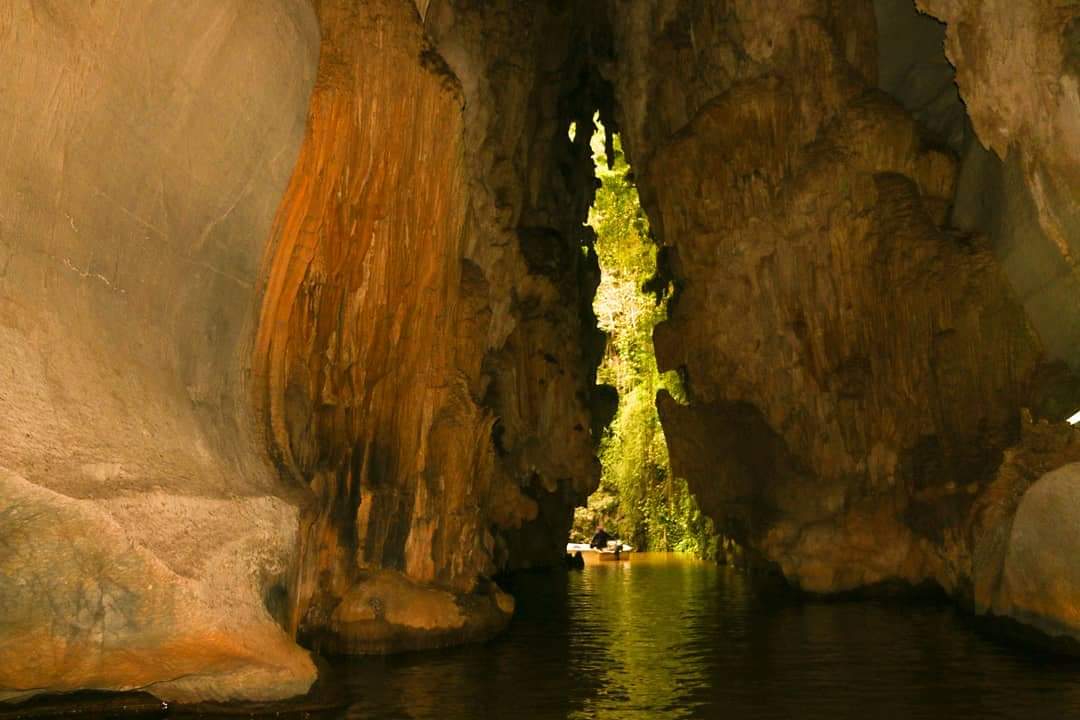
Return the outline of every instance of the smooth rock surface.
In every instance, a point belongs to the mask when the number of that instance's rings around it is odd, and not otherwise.
[[[315,679],[315,665],[267,611],[265,595],[288,580],[297,540],[298,510],[280,499],[259,497],[231,500],[188,497],[154,493],[105,501],[73,498],[36,485],[12,473],[0,472],[0,616],[0,699],[18,699],[43,692],[61,692],[81,689],[146,690],[166,700],[273,700],[304,693]]]
[[[488,638],[504,628],[513,614],[514,599],[491,583],[480,591],[464,595],[418,583],[391,569],[364,574],[336,607],[325,632],[315,632],[313,643],[333,652],[357,654],[432,648]]]
[[[148,688],[165,699],[273,699],[301,693],[314,681],[314,665],[274,619],[265,598],[284,594],[296,571],[301,494],[273,473],[256,426],[245,374],[255,325],[260,257],[299,146],[317,54],[317,28],[307,3],[296,1],[46,3],[17,0],[0,8],[0,347],[0,694],[10,698],[51,691]]]
[[[1039,478],[1022,496],[1011,529],[1005,554],[1000,587],[990,607],[992,613],[1013,618],[1053,636],[1064,635],[1080,641],[1080,565],[1077,561],[1080,551],[1080,462],[1061,467]]]

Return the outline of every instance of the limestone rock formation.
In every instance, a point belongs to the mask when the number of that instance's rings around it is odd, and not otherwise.
[[[956,226],[988,235],[1049,354],[1080,370],[1080,289],[1076,261],[1080,244],[1080,110],[1080,4],[1050,0],[1029,0],[1022,2],[965,0],[919,0],[918,7],[947,24],[945,52],[956,68],[956,81],[978,138],[965,152],[954,218]]]
[[[980,493],[963,523],[945,530],[940,563],[933,572],[939,583],[976,613],[1008,618],[1037,629],[1048,635],[1080,640],[1080,630],[1076,621],[1074,560],[1078,547],[1074,529],[1072,497],[1077,463],[1080,458],[1080,430],[1061,424],[1031,420],[1030,413],[1023,413],[1022,440],[1007,452],[991,483]]]
[[[298,151],[317,54],[318,28],[307,4],[286,0],[254,4],[245,1],[50,3],[17,0],[0,9],[0,339],[0,663],[0,695],[8,697],[81,688],[148,689],[166,699],[281,698],[304,691],[316,677],[313,664],[272,615],[267,599],[283,595],[296,568],[301,497],[274,473],[262,448],[246,380],[257,307],[260,256]]]
[[[273,699],[303,692],[315,678],[311,657],[294,641],[342,652],[382,652],[483,638],[505,625],[514,604],[490,579],[499,571],[559,561],[572,513],[599,481],[595,444],[615,403],[594,377],[605,344],[590,307],[599,274],[586,217],[594,186],[588,132],[595,110],[622,135],[661,253],[671,317],[654,334],[660,366],[682,373],[690,403],[658,398],[673,463],[723,530],[804,589],[831,593],[889,581],[936,582],[979,612],[1007,615],[1049,631],[1076,635],[1072,465],[1080,459],[1075,430],[1042,420],[1080,402],[1080,287],[1074,261],[1080,236],[1080,6],[1049,0],[918,0],[845,0],[664,0],[486,3],[463,0],[117,0],[105,4],[10,0],[0,12],[0,600],[0,700],[78,688],[147,689],[167,699]]]
[[[19,2],[0,16],[5,110],[0,231],[0,327],[7,350],[0,382],[3,564],[0,691],[9,696],[77,688],[148,688],[165,698],[274,698],[302,692],[314,678],[314,667],[293,638],[344,651],[385,651],[482,638],[505,624],[514,603],[488,580],[497,570],[559,559],[572,511],[596,485],[594,379],[602,344],[589,305],[599,275],[584,220],[593,189],[586,132],[573,142],[567,128],[592,118],[589,24],[571,7],[484,8],[463,4],[281,0],[268,5],[239,1],[178,6],[155,2],[72,7]],[[28,643],[43,643],[50,661],[26,657]],[[35,532],[50,540],[28,547]]]
[[[1009,616],[1053,635],[1066,635],[1080,640],[1080,608],[1076,599],[1080,596],[1080,573],[1077,562],[1077,550],[1080,546],[1080,523],[1077,519],[1077,512],[1080,507],[1080,464],[1072,463],[1040,477],[1023,496],[1012,524],[1002,569],[1000,586],[989,607],[995,615]]]
[[[159,490],[84,499],[63,494],[6,471],[0,474],[0,535],[5,541],[0,560],[0,609],[3,613],[0,673],[0,699],[19,699],[42,692],[59,692],[87,688],[122,690],[142,689],[168,700],[280,699],[305,692],[314,680],[315,666],[269,614],[266,600],[279,592],[294,568],[298,519],[297,507],[270,496],[226,498],[191,497]]]
[[[681,370],[691,399],[685,407],[664,396],[658,399],[675,471],[686,475],[703,506],[723,528],[805,590],[832,593],[890,581],[934,581],[967,599],[974,567],[945,569],[955,550],[951,532],[966,526],[978,500],[992,484],[1005,450],[1021,440],[1020,412],[1044,358],[1042,346],[994,253],[993,241],[950,225],[957,182],[958,157],[969,137],[954,95],[915,84],[910,69],[931,66],[939,85],[948,66],[916,55],[920,50],[877,45],[879,20],[920,24],[887,2],[702,3],[654,0],[612,13],[616,49],[610,70],[619,120],[653,224],[669,258],[673,295],[670,320],[655,330],[657,356],[662,368]]]
[[[316,637],[320,644],[333,652],[358,654],[420,649],[456,644],[489,635],[493,629],[502,627],[514,608],[514,599],[490,583],[464,598],[447,590],[419,583],[396,571],[379,570],[360,574],[355,584],[335,608],[327,624]]]
[[[571,8],[555,14],[522,6],[513,11],[437,5],[422,19],[407,1],[317,3],[322,37],[321,60],[299,162],[279,211],[267,263],[269,278],[255,350],[255,377],[274,456],[283,473],[312,488],[317,510],[304,532],[302,570],[295,606],[301,636],[327,648],[364,651],[445,644],[451,638],[483,637],[506,623],[510,601],[485,580],[508,565],[559,558],[575,502],[582,502],[598,480],[588,410],[596,362],[587,360],[592,288],[580,279],[596,267],[580,250],[590,240],[581,224],[590,201],[591,178],[562,168],[588,160],[585,143],[572,144],[566,129],[590,110],[561,79],[580,74],[585,57],[576,50],[572,34],[553,44],[545,26],[573,26]],[[364,603],[395,607],[380,589],[397,572],[393,592],[413,597],[407,606],[420,607],[448,592],[458,599],[460,614],[423,632],[400,633],[409,623],[365,619]]]

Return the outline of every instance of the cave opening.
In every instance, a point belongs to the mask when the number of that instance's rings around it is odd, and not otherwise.
[[[642,551],[686,552],[703,558],[715,558],[717,540],[712,521],[702,513],[684,478],[673,473],[656,404],[656,394],[664,390],[681,403],[687,396],[677,372],[659,372],[652,339],[654,327],[666,318],[672,283],[658,271],[659,248],[638,195],[633,173],[618,133],[604,126],[599,113],[594,116],[590,146],[597,188],[586,224],[591,228],[602,277],[592,306],[599,326],[608,339],[597,374],[597,384],[613,388],[619,397],[618,408],[599,442],[598,453],[602,468],[600,484],[584,506],[576,508],[570,541],[588,542],[597,528],[603,527],[608,533]],[[570,126],[571,138],[582,129]]]

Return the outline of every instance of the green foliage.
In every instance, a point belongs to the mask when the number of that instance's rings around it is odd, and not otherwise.
[[[613,137],[614,158],[609,169],[603,128],[599,123],[591,142],[597,177],[602,181],[588,219],[596,234],[596,250],[603,275],[593,307],[599,324],[609,337],[604,359],[598,371],[598,382],[614,385],[620,396],[619,410],[600,446],[600,457],[603,467],[601,486],[575,517],[575,536],[588,538],[598,524],[641,549],[688,552],[712,558],[716,553],[716,541],[711,522],[701,514],[684,480],[673,475],[655,403],[656,392],[666,387],[678,401],[685,398],[676,373],[659,374],[652,344],[653,327],[666,317],[666,303],[657,304],[655,296],[642,291],[642,286],[657,273],[656,246],[650,237],[648,221],[641,207],[618,136]]]

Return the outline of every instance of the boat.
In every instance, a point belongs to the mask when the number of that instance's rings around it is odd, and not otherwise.
[[[595,548],[586,543],[568,543],[566,547],[567,554],[572,555],[580,552],[586,561],[628,561],[633,551],[633,546],[617,541],[609,541],[606,548],[599,549]]]

